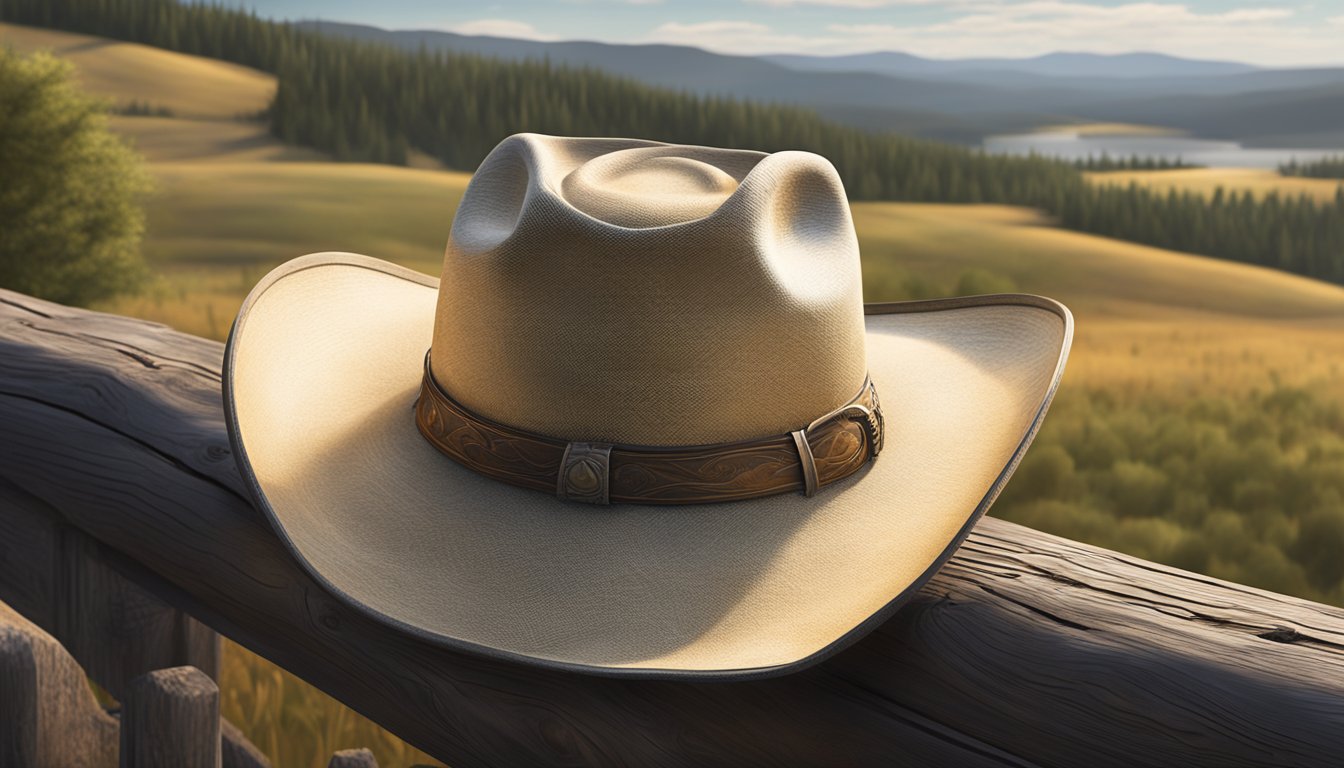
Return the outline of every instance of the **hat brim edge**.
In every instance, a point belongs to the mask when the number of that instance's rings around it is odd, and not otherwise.
[[[1071,311],[1059,301],[1033,294],[1011,293],[893,302],[865,303],[865,315],[910,314],[986,306],[1022,306],[1046,310],[1058,316],[1063,324],[1062,340],[1050,383],[1027,429],[1010,458],[961,528],[939,555],[916,579],[873,614],[822,648],[806,656],[784,664],[741,669],[703,670],[616,667],[576,664],[507,651],[431,632],[386,614],[354,598],[331,582],[302,555],[270,505],[258,482],[241,439],[232,387],[237,338],[246,322],[249,309],[275,282],[302,271],[334,264],[363,268],[435,289],[440,280],[384,260],[347,252],[321,252],[302,256],[278,266],[260,280],[244,300],[226,341],[222,367],[223,410],[231,449],[253,506],[261,510],[285,547],[308,575],[346,606],[371,619],[434,646],[495,660],[555,671],[624,679],[737,682],[770,678],[801,671],[825,661],[855,643],[892,617],[905,604],[949,561],[1001,493],[1036,436],[1060,384],[1072,344],[1075,323]]]

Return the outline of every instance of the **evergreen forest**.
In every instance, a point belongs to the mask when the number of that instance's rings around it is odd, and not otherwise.
[[[1301,162],[1294,159],[1287,163],[1279,165],[1279,171],[1282,175],[1314,178],[1337,179],[1344,181],[1344,155],[1325,157],[1315,161]]]

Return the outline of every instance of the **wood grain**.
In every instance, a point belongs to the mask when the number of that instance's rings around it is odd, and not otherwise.
[[[219,690],[213,680],[194,667],[184,666],[153,671],[132,680],[128,685],[121,715],[120,752],[120,768],[221,768],[221,743],[219,705]]]
[[[328,764],[327,768],[378,768],[378,764],[372,752],[365,748],[341,750],[334,754]]]
[[[28,768],[113,768],[118,762],[118,722],[99,707],[80,667],[55,639],[6,605],[0,602],[0,766]]]
[[[220,723],[222,762],[222,768],[272,768],[270,761],[259,749],[249,741],[239,728],[226,719],[221,718]]]
[[[741,683],[689,683],[618,680],[539,670],[443,650],[373,622],[340,604],[300,570],[246,499],[224,433],[219,392],[220,345],[134,320],[82,312],[0,291],[0,476],[100,543],[116,569],[209,625],[308,680],[450,765],[1135,765],[1306,765],[1335,763],[1344,747],[1344,611],[1137,560],[987,518],[953,560],[897,616],[855,646],[814,668],[781,678]],[[41,518],[4,513],[0,527],[19,536],[41,537]]]
[[[56,636],[92,679],[96,680],[114,699],[122,700],[130,680],[152,670],[180,666],[193,666],[214,679],[218,674],[220,648],[217,634],[188,615],[159,600],[119,574],[105,562],[101,545],[82,532],[67,527],[62,538],[62,553],[55,596]]]

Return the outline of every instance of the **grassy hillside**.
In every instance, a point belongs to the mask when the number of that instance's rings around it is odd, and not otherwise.
[[[269,134],[264,124],[256,121],[193,119],[117,115],[110,118],[113,129],[128,138],[141,154],[151,161],[190,161],[227,162],[328,160],[326,156],[314,150],[285,145]]]
[[[0,41],[21,51],[48,50],[76,64],[81,83],[88,91],[107,97],[117,109],[129,106],[132,101],[171,111],[174,116],[219,119],[231,119],[241,115],[253,116],[267,107],[275,93],[276,78],[254,70],[216,60],[182,54],[142,45],[77,34],[0,23]]]
[[[114,110],[125,110],[131,103],[169,111],[170,117],[114,115],[110,122],[149,160],[208,160],[212,161],[293,160],[327,159],[320,152],[284,145],[271,135],[265,123],[255,117],[268,106],[276,90],[274,76],[226,62],[146,46],[73,33],[0,23],[0,43],[24,52],[46,50],[74,63],[83,89],[106,99]]]
[[[1159,397],[1169,400],[1215,394],[1241,395],[1278,384],[1318,388],[1344,403],[1344,383],[1336,377],[1344,360],[1344,288],[1262,268],[1183,254],[1057,229],[1037,213],[1010,207],[864,203],[853,206],[864,259],[866,292],[871,300],[1014,290],[1051,296],[1067,303],[1077,317],[1078,331],[1068,373],[1068,384],[1136,397]]]
[[[1170,190],[1195,192],[1211,196],[1220,186],[1227,191],[1249,191],[1261,198],[1274,191],[1281,196],[1307,195],[1320,202],[1332,202],[1343,182],[1339,180],[1286,176],[1269,169],[1188,168],[1171,170],[1091,172],[1084,175],[1093,183],[1126,186],[1132,182],[1165,193]]]

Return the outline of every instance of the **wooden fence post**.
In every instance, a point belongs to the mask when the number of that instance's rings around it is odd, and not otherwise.
[[[150,672],[135,679],[128,685],[122,711],[120,768],[221,768],[222,762],[218,687],[209,677],[194,667],[177,667]]]
[[[221,740],[222,768],[272,768],[270,761],[235,725],[226,719],[221,719]]]
[[[112,696],[121,701],[129,681],[152,670],[192,665],[212,679],[218,676],[219,640],[215,632],[132,583],[106,563],[100,544],[81,532],[67,526],[61,529],[60,568],[55,603],[57,630],[54,634],[92,677]]]
[[[53,638],[0,602],[0,766],[21,766],[25,768],[110,768],[117,763],[117,720],[102,711],[95,700],[81,668]]]
[[[146,591],[109,565],[102,546],[78,529],[59,523],[60,515],[9,482],[0,481],[0,505],[6,512],[0,516],[0,598],[56,639],[94,680],[119,701],[129,680],[152,670],[185,665],[195,666],[213,679],[218,675],[220,640],[214,631]]]
[[[378,764],[372,752],[366,748],[342,750],[335,752],[329,762],[327,768],[378,768]]]

